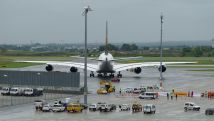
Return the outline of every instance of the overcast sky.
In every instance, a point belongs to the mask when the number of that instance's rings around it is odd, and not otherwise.
[[[163,13],[164,17],[164,23],[163,28],[164,32],[164,41],[196,40],[211,40],[214,36],[214,0],[0,0],[0,44],[13,43],[24,43],[28,44],[32,42],[49,43],[84,43],[84,16],[82,16],[82,11],[85,6],[90,5],[93,11],[88,14],[88,43],[104,43],[105,35],[105,21],[109,20],[109,41],[114,43],[129,42],[158,42],[160,39],[160,14]]]

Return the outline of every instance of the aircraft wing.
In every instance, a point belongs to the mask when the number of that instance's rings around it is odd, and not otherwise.
[[[135,57],[129,57],[119,58],[114,59],[116,60],[142,60],[144,58],[142,56],[139,56]]]
[[[64,66],[70,67],[74,67],[82,69],[84,69],[84,63],[69,62],[65,62],[55,61],[15,61],[17,62],[21,62],[34,63],[49,64],[53,66],[55,65]],[[97,65],[93,64],[87,64],[87,70],[92,71],[96,71],[97,69]]]
[[[126,70],[131,69],[133,69],[137,67],[143,68],[144,67],[159,67],[160,66],[160,62],[145,62],[141,63],[137,63],[123,64],[116,64],[118,65],[115,64],[114,66],[114,70],[117,72]],[[175,64],[193,64],[198,62],[163,62],[162,65]]]

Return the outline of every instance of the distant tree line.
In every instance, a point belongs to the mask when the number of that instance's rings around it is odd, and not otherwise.
[[[127,43],[124,44],[120,47],[110,44],[107,45],[107,48],[107,49],[111,51],[111,50],[118,51],[118,50],[125,51],[129,51],[138,50],[138,46],[135,44],[125,44]],[[106,46],[100,46],[99,49],[99,51],[104,51],[106,47]]]
[[[214,57],[214,49],[212,47],[202,46],[200,47],[185,47],[182,49],[181,56],[187,56],[202,57]]]
[[[0,55],[13,56],[59,56],[80,55],[84,55],[84,49],[80,47],[78,48],[74,48],[74,45],[67,46],[54,44],[46,45],[39,44],[35,44],[33,45],[24,45],[20,46],[16,45],[0,45]],[[115,56],[147,56],[156,57],[160,56],[160,52],[158,47],[152,47],[148,46],[140,47],[138,45],[134,44],[130,44],[124,43],[125,44],[118,45],[108,44],[107,49]],[[214,57],[214,49],[210,46],[200,46],[194,47],[183,46],[179,47],[164,47],[163,50],[163,56],[168,57]],[[88,55],[91,56],[95,57],[99,56],[100,52],[105,50],[106,46],[98,46],[98,47],[91,49],[88,50]]]

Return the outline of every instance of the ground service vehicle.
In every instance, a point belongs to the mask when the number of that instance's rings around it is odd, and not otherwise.
[[[188,96],[188,92],[174,92],[174,96],[177,96],[175,95],[180,96]]]
[[[126,111],[130,110],[130,105],[126,104],[121,104],[123,105],[119,105],[120,110],[122,111]]]
[[[158,97],[158,93],[156,92],[145,92],[139,95],[140,100],[141,99],[157,99]]]
[[[120,79],[118,78],[114,78],[110,81],[115,82],[120,82]]]
[[[208,92],[208,98],[210,98],[214,97],[214,92]]]
[[[205,111],[205,115],[214,115],[214,108],[207,108]]]
[[[137,94],[146,92],[146,88],[134,88],[133,91],[133,93]]]
[[[104,89],[108,92],[107,93],[115,92],[115,88],[116,87],[112,86],[112,83],[108,81],[100,81],[100,84],[101,88],[99,89]]]
[[[111,87],[107,88],[107,92],[110,93],[115,92],[115,87],[113,86],[109,86]]]
[[[4,95],[10,95],[10,88],[8,87],[3,87],[1,91],[1,94]]]
[[[22,88],[17,87],[13,87],[12,89],[11,87],[10,94],[11,95],[22,96],[24,93],[24,89]]]
[[[137,103],[134,103],[132,106],[132,111],[135,112],[141,112],[142,110],[142,105]]]
[[[35,89],[31,88],[25,88],[24,91],[24,95],[27,96],[38,96],[43,95],[43,89],[39,88]]]
[[[97,90],[97,94],[107,94],[108,93],[104,87],[101,87],[101,88]]]
[[[43,106],[44,104],[45,106],[46,102],[45,100],[36,100],[34,101],[35,109],[38,110],[42,110]]]
[[[134,89],[135,88],[130,88],[130,87],[123,90],[127,93],[133,93]]]
[[[114,109],[113,105],[109,104],[101,104],[100,112],[109,112],[113,110],[114,110]]]
[[[44,104],[42,108],[42,111],[45,112],[50,112],[51,110],[51,106],[48,104]]]
[[[185,102],[184,111],[192,110],[195,111],[199,111],[200,110],[200,106],[199,106],[192,102]]]
[[[98,110],[97,104],[91,104],[90,106],[89,104],[89,109],[90,111],[94,111]]]
[[[155,105],[151,104],[146,104],[143,106],[143,110],[144,114],[149,113],[154,113],[155,115],[156,109]]]
[[[68,104],[68,105],[66,109],[68,112],[82,112],[83,108],[81,105],[82,104],[75,103],[72,103]]]
[[[62,104],[56,103],[51,107],[51,110],[54,112],[62,112],[66,109],[65,108]]]

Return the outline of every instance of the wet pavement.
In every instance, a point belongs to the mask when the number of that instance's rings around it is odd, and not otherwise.
[[[141,120],[148,121],[148,120],[153,121],[214,121],[214,116],[206,116],[204,113],[205,109],[209,107],[213,107],[214,99],[210,99],[197,97],[180,97],[176,100],[169,100],[165,97],[161,97],[156,100],[141,100],[137,98],[131,97],[118,97],[118,92],[120,88],[133,87],[138,87],[141,85],[152,85],[156,84],[159,85],[159,73],[156,68],[146,68],[148,69],[143,69],[141,74],[137,75],[131,72],[123,72],[123,77],[119,83],[113,83],[116,87],[116,93],[112,94],[104,95],[97,95],[96,91],[99,87],[99,83],[100,79],[94,78],[88,78],[88,88],[90,93],[92,93],[88,95],[88,102],[91,103],[104,102],[116,104],[121,104],[125,103],[130,104],[137,102],[143,104],[151,103],[156,105],[156,114],[143,114],[143,112],[135,113],[130,112],[132,111],[122,112],[118,110],[111,112],[105,113],[95,112],[91,112],[86,110],[81,113],[70,113],[64,112],[60,113],[46,112],[48,113],[39,112],[35,111],[33,103],[26,104],[22,105],[13,106],[0,108],[0,121],[10,121],[12,120],[19,121],[71,121],[108,121],[116,120],[117,121],[137,121]],[[167,68],[167,70],[164,74],[165,79],[163,83],[164,89],[167,91],[171,91],[173,88],[176,91],[194,91],[194,93],[200,93],[203,91],[214,91],[214,72],[203,72],[187,71],[189,70],[193,70],[196,68]],[[201,106],[201,110],[197,112],[192,111],[184,112],[184,103],[189,101],[194,102],[200,106]],[[35,69],[41,70],[43,66],[34,66],[34,70]],[[83,85],[83,77],[81,72],[81,85]],[[26,70],[30,70],[33,68],[23,68]],[[64,68],[57,68],[60,70],[64,70]],[[80,96],[82,102],[83,96]]]

